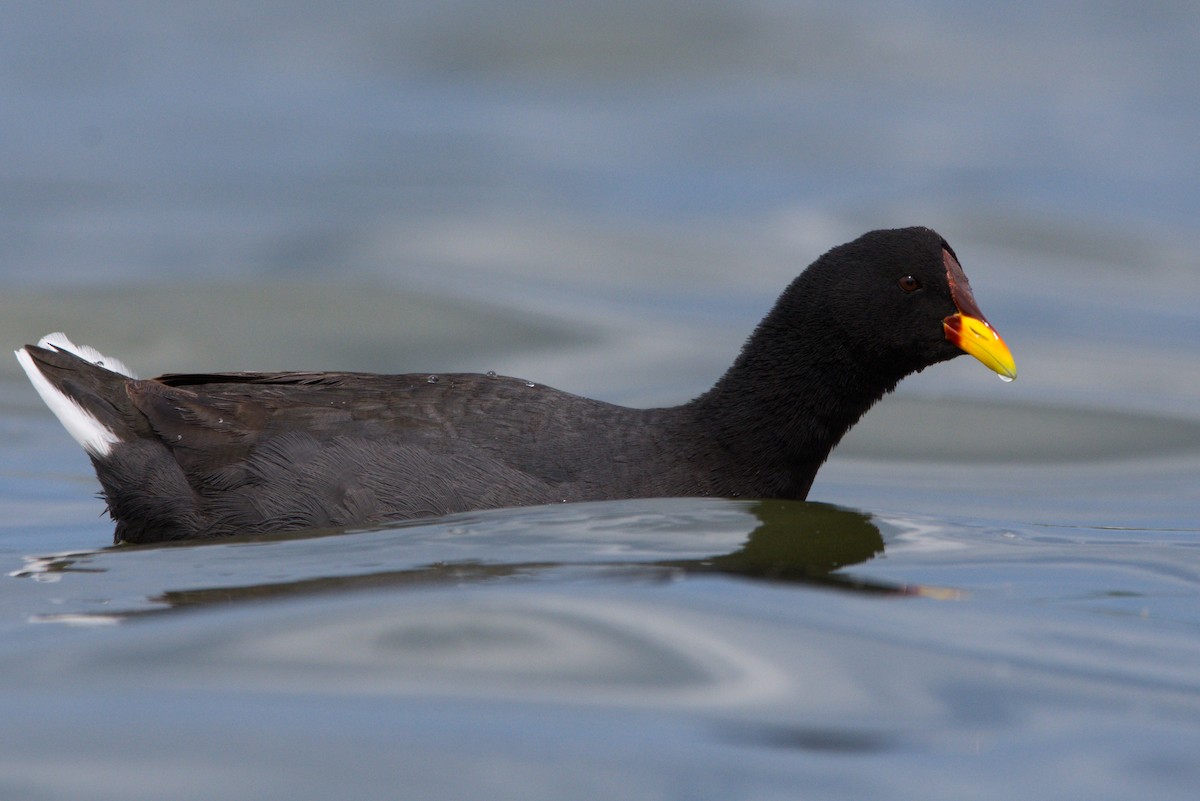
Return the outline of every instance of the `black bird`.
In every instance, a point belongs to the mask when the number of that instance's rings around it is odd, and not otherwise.
[[[1017,374],[1009,350],[980,313],[954,251],[935,231],[918,227],[870,232],[823,255],[794,280],[747,341],[735,362],[710,390],[685,405],[633,410],[495,374],[385,375],[322,372],[174,374],[138,381],[118,362],[55,333],[16,352],[18,359],[43,399],[91,458],[116,527],[115,540],[137,543],[306,528],[339,527],[497,507],[640,497],[701,496],[804,499],[821,464],[850,427],[905,376],[967,352],[1008,380]]]

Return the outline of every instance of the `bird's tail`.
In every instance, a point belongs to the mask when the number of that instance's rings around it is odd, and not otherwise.
[[[14,353],[37,392],[75,440],[93,457],[102,458],[108,455],[116,444],[129,440],[141,417],[136,411],[126,391],[126,385],[136,377],[118,360],[107,357],[91,347],[74,345],[63,333],[54,333],[42,338],[37,345],[27,345]]]

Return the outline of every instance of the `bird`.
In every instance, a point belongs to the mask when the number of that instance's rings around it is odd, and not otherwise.
[[[928,227],[874,230],[823,254],[792,281],[748,338],[734,362],[710,389],[680,406],[630,409],[512,377],[469,373],[381,375],[357,372],[262,372],[176,373],[140,380],[120,362],[56,333],[14,352],[36,391],[92,460],[114,528],[114,542],[133,544],[312,529],[356,527],[474,510],[655,496],[805,500],[818,470],[847,431],[906,376],[966,353],[1009,381],[1017,376],[1012,353],[979,309],[957,256],[945,239]]]

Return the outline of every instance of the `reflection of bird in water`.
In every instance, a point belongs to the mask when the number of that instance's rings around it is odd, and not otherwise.
[[[940,587],[890,583],[842,572],[842,568],[864,563],[885,552],[882,532],[868,513],[824,504],[789,501],[728,501],[729,506],[757,517],[757,523],[736,550],[686,559],[658,560],[627,558],[597,560],[594,548],[581,542],[578,558],[555,561],[503,561],[505,549],[482,544],[478,554],[456,561],[407,566],[401,569],[349,570],[334,559],[330,575],[310,574],[272,582],[236,584],[237,576],[230,576],[231,585],[185,589],[159,589],[150,600],[164,607],[124,611],[107,605],[100,615],[68,612],[69,619],[97,617],[107,620],[166,613],[175,609],[369,589],[393,589],[521,582],[557,574],[565,580],[602,574],[609,579],[659,582],[693,576],[720,575],[873,594],[916,595],[944,600],[962,597],[961,591]],[[48,573],[105,572],[104,559],[125,550],[71,553],[29,559],[27,569],[14,575],[34,576]],[[411,525],[423,530],[425,524],[403,524],[376,532],[311,531],[237,537],[235,542],[282,543],[309,540],[326,543],[334,556],[345,534],[377,537],[404,536]],[[643,534],[638,527],[654,521],[641,511],[628,529],[631,554],[637,554]],[[485,517],[455,535],[460,543],[470,539],[477,525],[486,542],[490,529]],[[612,525],[612,541],[604,543],[604,553],[622,542],[622,526]],[[686,529],[670,535],[685,540],[690,536]],[[386,540],[379,547],[390,551],[395,540]],[[58,613],[38,617],[43,620],[61,619]],[[386,558],[370,564],[387,565]],[[304,562],[321,564],[324,558]]]

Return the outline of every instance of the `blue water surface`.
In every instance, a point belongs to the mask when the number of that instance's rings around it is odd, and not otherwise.
[[[258,3],[15,5],[0,28],[0,333],[13,349],[57,329],[121,358],[142,375],[212,369],[494,370],[622,404],[679,404],[712,384],[788,280],[826,249],[876,227],[930,224],[955,246],[983,310],[1013,348],[1021,377],[1007,386],[966,358],[909,379],[854,429],[819,475],[808,503],[659,499],[495,511],[365,530],[115,549],[88,460],[39,402],[12,359],[0,365],[0,794],[8,799],[312,798],[675,799],[913,798],[1192,799],[1200,782],[1200,285],[1195,132],[1200,125],[1200,12],[1184,2],[1102,6],[1058,1],[1018,10],[981,2],[538,2]]]

